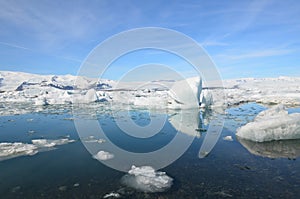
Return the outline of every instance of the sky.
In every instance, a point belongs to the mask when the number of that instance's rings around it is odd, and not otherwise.
[[[296,0],[279,1],[275,0],[228,0],[224,1],[218,0],[181,1],[155,0],[150,1],[108,0],[81,1],[31,0],[24,1],[20,0],[0,0],[0,70],[18,71],[41,74],[71,74],[76,75],[82,63],[93,49],[102,42],[114,35],[134,28],[153,27],[159,27],[171,29],[186,35],[200,44],[215,64],[222,78],[227,79],[246,77],[261,77],[300,76],[300,1]],[[111,79],[118,79],[128,71],[140,64],[155,63],[169,64],[181,73],[191,77],[194,73],[192,67],[172,55],[146,50],[121,57],[106,72],[105,77]]]

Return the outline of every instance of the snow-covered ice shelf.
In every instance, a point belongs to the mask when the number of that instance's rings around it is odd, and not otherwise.
[[[110,102],[117,104],[129,104],[139,106],[153,106],[157,107],[184,108],[197,107],[200,102],[204,102],[209,103],[209,101],[204,99],[203,92],[200,98],[202,88],[201,79],[197,77],[179,81],[162,81],[158,84],[153,82],[148,86],[140,87],[141,82],[118,82],[110,80],[82,77],[67,75],[60,76],[52,75],[39,75],[17,72],[0,71],[0,103],[28,103],[32,106],[41,106],[46,105],[90,103],[97,102],[101,103]]]

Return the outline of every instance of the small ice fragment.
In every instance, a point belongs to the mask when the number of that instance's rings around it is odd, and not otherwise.
[[[72,186],[77,187],[81,184],[77,183],[76,183]]]
[[[61,191],[66,191],[67,190],[67,186],[60,186],[58,189]]]
[[[36,132],[34,130],[30,130],[29,129],[28,134],[34,134]]]
[[[114,192],[104,195],[103,199],[104,198],[113,198],[111,197],[115,198],[119,198],[120,196],[120,194],[119,193],[115,193]]]
[[[229,141],[233,141],[233,140],[232,136],[226,136],[222,138],[224,139],[222,140]]]
[[[128,186],[144,192],[162,192],[168,189],[172,186],[173,182],[173,179],[167,175],[166,174],[165,172],[155,171],[155,169],[149,166],[145,166],[137,167],[133,165],[131,168],[132,169],[128,171],[128,174],[123,177],[122,180],[123,183]]]
[[[93,157],[94,159],[101,160],[108,160],[114,158],[114,155],[108,152],[104,151],[100,151],[95,155]]]
[[[97,139],[93,136],[91,136],[93,135],[89,136],[86,138],[81,138],[82,141],[88,143],[103,143],[107,141],[104,139]]]

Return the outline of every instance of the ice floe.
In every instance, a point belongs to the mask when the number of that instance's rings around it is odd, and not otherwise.
[[[43,139],[36,139],[32,140],[32,142],[35,146],[42,147],[53,147],[58,145],[62,145],[76,141],[74,140],[70,140],[66,138],[62,138],[64,139],[53,140]]]
[[[114,158],[114,154],[104,151],[100,151],[92,157],[95,159],[100,160],[108,160]]]
[[[244,139],[251,140],[257,142],[262,142],[275,140],[300,139],[300,113],[295,113],[289,114],[285,107],[282,105],[278,105],[267,110],[263,111],[257,115],[253,122],[251,122],[241,127],[237,130],[236,136]]]
[[[76,140],[62,139],[55,140],[39,139],[34,139],[36,140],[32,140],[32,144],[28,143],[16,142],[13,143],[7,142],[0,143],[0,161],[3,160],[17,157],[19,156],[34,155],[40,151],[45,149],[46,148],[50,149],[58,145],[61,145],[73,142]]]
[[[163,192],[170,188],[171,187],[173,183],[173,179],[166,174],[165,172],[155,171],[155,169],[149,166],[143,166],[139,167],[133,166],[131,168],[126,175],[122,178],[122,182],[126,185],[140,191],[147,192]]]
[[[20,156],[29,155],[33,155],[37,153],[38,151],[37,152],[38,147],[32,144],[28,144],[19,142],[12,143],[4,142],[5,143],[0,143],[0,160],[17,157]]]

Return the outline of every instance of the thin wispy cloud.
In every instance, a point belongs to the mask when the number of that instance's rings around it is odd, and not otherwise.
[[[294,50],[290,49],[265,49],[261,50],[257,50],[248,52],[237,52],[234,54],[220,54],[215,56],[217,57],[229,60],[238,60],[255,58],[259,58],[276,56],[285,55],[294,52]]]
[[[25,47],[10,43],[4,42],[0,42],[0,45],[8,46],[8,47],[21,49],[26,50],[30,50],[30,49]]]
[[[141,2],[137,0],[111,1],[99,1],[95,0],[87,1],[81,0],[75,1],[52,1],[48,0],[40,1],[31,0],[25,1],[9,0],[11,1],[0,1],[1,10],[0,15],[0,44],[2,52],[0,67],[8,70],[10,65],[28,66],[28,72],[38,72],[43,68],[50,66],[47,71],[76,74],[81,60],[97,45],[114,34],[134,28],[151,27],[157,27],[170,28],[187,35],[204,47],[205,51],[213,57],[220,68],[236,68],[229,73],[232,74],[234,70],[237,77],[240,71],[238,65],[246,65],[258,59],[267,66],[271,62],[273,68],[277,67],[283,71],[287,61],[294,66],[300,65],[298,56],[300,47],[299,33],[300,29],[300,2],[296,0],[291,0],[287,3],[282,1],[266,0],[241,1],[237,0],[223,1],[152,1]],[[174,46],[170,43],[171,48],[181,48],[189,50],[189,46],[183,45]],[[278,60],[274,63],[267,59],[272,58]],[[219,70],[224,72],[223,77],[227,74],[228,70]],[[111,74],[112,78],[116,78],[116,74]],[[124,67],[130,68],[130,64]],[[266,68],[265,73],[270,69]]]

